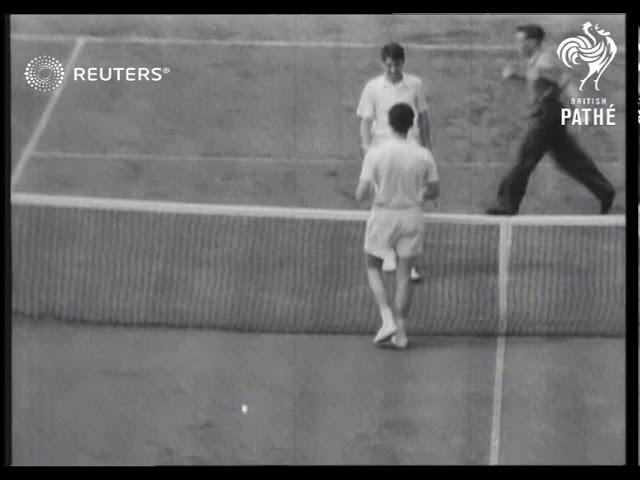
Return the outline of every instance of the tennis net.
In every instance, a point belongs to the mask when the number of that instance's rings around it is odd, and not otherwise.
[[[12,257],[13,313],[31,317],[48,317],[101,324],[155,325],[282,333],[373,333],[379,324],[378,315],[366,279],[362,246],[367,211],[321,210],[108,199],[13,193],[12,198]],[[421,260],[426,279],[415,288],[409,328],[414,334],[440,334],[625,335],[625,237],[623,216],[546,216],[494,217],[478,215],[426,214],[427,232],[424,256]]]

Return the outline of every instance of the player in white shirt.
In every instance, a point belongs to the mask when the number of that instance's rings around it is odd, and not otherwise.
[[[427,200],[434,200],[439,194],[439,181],[436,164],[430,151],[407,138],[414,119],[413,107],[405,103],[398,103],[389,110],[388,119],[392,132],[387,139],[370,148],[365,156],[355,197],[361,202],[372,195],[373,203],[366,227],[364,247],[366,258],[368,280],[381,314],[382,324],[373,342],[378,343],[389,340],[398,348],[405,348],[408,342],[405,325],[409,311],[411,298],[410,272],[416,260],[423,253],[425,228],[421,204]],[[382,261],[392,255],[397,257],[395,302],[392,309],[389,301],[382,276]]]
[[[381,57],[384,71],[382,75],[376,77],[367,82],[362,92],[356,113],[360,118],[361,152],[364,156],[369,148],[376,145],[392,136],[392,130],[389,125],[388,118],[388,113],[391,107],[398,103],[406,103],[414,110],[414,122],[407,136],[409,140],[430,150],[431,146],[430,129],[427,100],[424,86],[422,80],[416,76],[404,72],[405,54],[404,50],[398,43],[389,43],[382,48]],[[394,271],[396,266],[395,257],[385,258],[384,271]],[[414,268],[411,275],[413,280],[420,280],[423,276]]]

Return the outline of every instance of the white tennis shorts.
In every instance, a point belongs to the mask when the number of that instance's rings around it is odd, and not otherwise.
[[[366,226],[364,248],[365,252],[378,258],[385,259],[394,253],[401,258],[413,257],[422,254],[424,245],[425,227],[421,209],[386,209],[374,207],[371,211]]]

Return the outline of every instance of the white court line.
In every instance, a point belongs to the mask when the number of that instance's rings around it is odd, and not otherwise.
[[[90,36],[82,36],[87,42],[99,44],[116,44],[125,43],[171,45],[207,45],[230,46],[277,47],[325,48],[363,49],[380,48],[380,43],[359,42],[321,41],[294,41],[272,40],[194,39],[174,37],[159,38],[133,35],[120,37]],[[487,44],[430,44],[406,43],[401,44],[406,48],[414,50],[443,51],[513,51],[516,47],[509,45]],[[11,35],[11,39],[26,41],[44,41],[63,42],[72,41],[76,36],[63,34],[34,34],[16,33]]]
[[[34,151],[30,154],[34,157],[45,158],[78,159],[86,159],[90,158],[103,160],[107,160],[174,161],[195,162],[199,161],[214,162],[278,163],[304,166],[308,164],[328,165],[332,164],[339,165],[353,164],[354,159],[324,158],[313,158],[309,159],[297,158],[250,157],[195,155],[142,154],[136,153],[93,153],[50,151]],[[442,164],[443,167],[451,166],[456,167],[484,168],[489,167],[510,167],[511,163],[503,162],[447,162]],[[357,161],[362,160],[358,156]]]
[[[495,370],[493,396],[491,433],[490,444],[490,454],[489,465],[498,465],[500,461],[500,445],[501,435],[502,405],[503,389],[506,337],[503,335],[498,335],[497,340],[495,363]]]
[[[303,166],[309,164],[318,164],[322,165],[331,164],[346,164],[353,163],[353,160],[333,158],[313,158],[309,159],[297,158],[251,157],[244,157],[204,155],[177,155],[155,154],[123,153],[91,153],[71,152],[49,151],[34,151],[31,156],[43,158],[80,159],[121,160],[160,161],[195,162],[199,161],[210,162],[227,162],[266,163],[274,163],[295,164]]]
[[[10,39],[13,40],[41,42],[54,42],[58,43],[65,42],[75,42],[79,36],[60,34],[32,34],[18,33],[10,34]]]
[[[32,157],[45,158],[74,159],[126,160],[144,161],[209,162],[230,162],[286,164],[305,166],[309,164],[320,165],[346,165],[353,164],[353,158],[346,159],[332,158],[311,158],[307,159],[299,158],[249,157],[245,157],[205,155],[178,155],[126,153],[92,153],[52,151],[41,151],[37,150],[30,153]],[[513,163],[505,162],[462,162],[450,161],[439,164],[443,168],[449,167],[488,168],[512,167]],[[541,163],[538,168],[555,168],[554,164],[546,163]],[[618,162],[612,162],[606,165],[619,166]],[[358,161],[362,160],[357,156]]]
[[[65,87],[68,82],[69,74],[63,78],[62,83],[52,94],[28,142],[25,146],[11,176],[11,189],[12,191],[19,180],[32,152],[35,148],[47,125],[51,116],[53,110]],[[67,72],[74,65],[84,44],[84,39],[81,37],[76,39],[73,49],[67,62],[64,68]]]
[[[501,223],[499,232],[498,287],[499,310],[498,331],[495,360],[491,431],[490,442],[490,465],[498,465],[500,460],[500,448],[501,434],[504,363],[508,315],[508,302],[509,268],[512,240],[512,223]]]
[[[194,39],[174,37],[164,38],[132,35],[120,37],[90,36],[81,36],[88,42],[98,44],[119,44],[123,43],[167,45],[206,45],[229,46],[272,47],[328,48],[361,49],[381,48],[379,43],[360,42],[320,41],[294,41],[272,40]],[[510,45],[488,44],[426,44],[401,42],[404,47],[411,50],[436,51],[488,51],[498,52],[515,51],[516,47]],[[75,40],[78,36],[63,34],[37,34],[15,33],[10,35],[10,39],[23,41],[68,42]],[[625,50],[625,46],[617,48],[622,54]]]

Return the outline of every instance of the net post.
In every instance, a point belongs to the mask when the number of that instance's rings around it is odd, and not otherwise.
[[[512,224],[509,218],[504,218],[499,225],[499,241],[498,264],[498,289],[499,317],[498,334],[502,335],[506,334],[507,328],[508,302],[508,289],[509,265],[511,249],[512,233]]]

